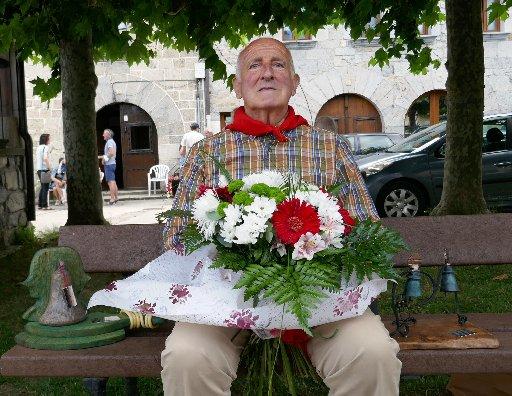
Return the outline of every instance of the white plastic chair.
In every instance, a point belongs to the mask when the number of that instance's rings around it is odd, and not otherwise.
[[[154,191],[156,195],[156,182],[163,182],[166,186],[168,175],[170,170],[169,166],[165,165],[153,165],[149,170],[147,174],[148,186],[148,196],[152,195],[151,194],[152,183],[155,183]]]

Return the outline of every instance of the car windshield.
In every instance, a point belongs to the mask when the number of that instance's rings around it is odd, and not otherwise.
[[[360,135],[359,138],[360,150],[361,154],[369,154],[375,152],[381,151],[387,148],[392,146],[394,144],[392,140],[387,136],[383,134],[384,135]]]
[[[406,138],[399,143],[387,149],[386,152],[397,153],[409,153],[419,148],[432,140],[437,139],[445,133],[446,127],[446,122],[442,122],[420,131]]]

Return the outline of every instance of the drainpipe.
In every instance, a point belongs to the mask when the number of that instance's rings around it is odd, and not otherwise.
[[[199,62],[195,64],[196,91],[196,122],[198,122],[200,126],[200,130],[204,132],[205,126],[205,117],[203,116],[203,112],[202,99],[203,99],[201,94],[203,91],[203,84],[205,77],[205,62]]]

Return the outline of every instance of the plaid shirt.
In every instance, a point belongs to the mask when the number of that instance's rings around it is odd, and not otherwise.
[[[351,152],[344,138],[333,132],[318,130],[308,126],[300,126],[295,129],[284,133],[288,138],[288,142],[281,143],[272,135],[257,137],[227,130],[199,142],[191,148],[182,172],[182,179],[173,202],[173,209],[190,210],[200,184],[216,187],[219,183],[220,172],[212,157],[222,163],[233,178],[240,179],[249,174],[269,169],[300,174],[304,181],[320,186],[328,186],[336,184],[342,184],[339,197],[351,215],[361,220],[369,218],[375,220],[379,218]],[[180,234],[191,219],[187,217],[176,217],[167,219],[164,235],[164,243],[167,249],[183,252],[183,246],[180,240]]]

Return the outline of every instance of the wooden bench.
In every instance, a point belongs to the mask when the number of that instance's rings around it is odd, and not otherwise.
[[[128,378],[129,392],[136,393],[135,377],[160,375],[160,354],[164,346],[164,342],[173,325],[169,325],[150,331],[138,331],[119,343],[90,349],[62,351],[44,351],[15,346],[0,358],[0,373],[5,376],[42,377],[78,376],[97,379],[86,380],[85,384],[93,394],[103,394],[105,382],[96,378],[121,377]],[[438,266],[443,264],[443,250],[448,247],[452,265],[484,265],[512,263],[512,214],[492,214],[488,215],[403,218],[384,219],[383,224],[400,232],[408,244],[421,255],[423,265]],[[78,251],[87,272],[134,272],[162,253],[164,247],[154,241],[161,241],[162,225],[149,225],[87,226],[67,226],[60,229],[59,245],[72,247]],[[494,333],[502,345],[497,349],[439,350],[409,350],[400,352],[399,357],[403,363],[402,373],[411,375],[465,373],[512,373],[512,313],[500,314],[481,314],[469,313],[469,318],[476,325]],[[406,265],[408,254],[404,253],[395,258],[397,267]],[[430,317],[442,317],[442,315],[423,315]],[[105,251],[110,253],[105,261]]]

